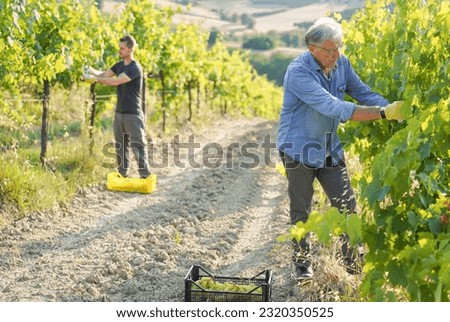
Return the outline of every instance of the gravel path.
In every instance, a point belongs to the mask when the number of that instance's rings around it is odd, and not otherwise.
[[[192,264],[199,264],[217,275],[250,277],[266,269],[272,269],[274,276],[272,301],[295,301],[298,288],[292,275],[288,246],[276,241],[277,236],[286,232],[288,227],[288,207],[286,181],[274,168],[263,164],[249,169],[244,167],[257,158],[264,159],[261,143],[269,133],[271,142],[275,142],[277,123],[254,119],[230,120],[224,119],[211,128],[196,133],[194,141],[202,147],[190,150],[183,148],[177,158],[169,141],[168,166],[154,171],[158,176],[158,190],[148,195],[107,191],[104,185],[83,190],[71,204],[57,210],[35,213],[0,230],[0,301],[146,301],[171,302],[184,301],[184,278]],[[223,148],[223,157],[215,168],[195,165],[205,158],[203,148],[208,142],[210,147]],[[155,163],[164,160],[161,148],[154,153]],[[188,142],[190,132],[180,134],[180,142]],[[273,148],[270,159],[273,163],[279,161]],[[176,166],[173,161],[175,157],[187,167]],[[154,141],[155,145],[161,147],[161,142]],[[207,152],[211,155],[215,150],[211,148]]]

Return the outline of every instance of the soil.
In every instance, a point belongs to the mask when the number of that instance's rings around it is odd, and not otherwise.
[[[195,143],[200,143],[200,147],[191,150],[183,148],[178,158],[168,141],[168,165],[153,168],[158,177],[157,190],[151,194],[108,191],[104,184],[81,190],[73,202],[48,211],[32,213],[22,219],[0,229],[0,301],[46,301],[50,302],[89,301],[118,301],[173,302],[184,301],[184,279],[192,265],[197,264],[216,275],[251,277],[269,268],[273,272],[272,301],[298,301],[298,290],[290,260],[290,249],[288,244],[277,241],[278,236],[287,232],[289,225],[286,179],[275,170],[274,164],[264,164],[264,150],[261,145],[266,135],[270,135],[270,142],[275,143],[277,123],[258,119],[223,120],[195,134]],[[210,147],[223,148],[223,158],[207,160],[216,167],[201,164],[207,155],[203,149],[208,142]],[[155,149],[153,156],[155,164],[164,161],[162,149]],[[180,136],[180,142],[187,142],[193,131],[185,130]],[[278,162],[276,149],[270,149],[270,162]],[[247,167],[257,157],[261,159],[260,165]],[[154,146],[162,147],[163,139],[154,139]],[[207,151],[210,158],[214,151],[212,148]]]

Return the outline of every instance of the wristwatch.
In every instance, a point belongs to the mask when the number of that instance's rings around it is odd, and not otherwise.
[[[386,119],[386,117],[385,110],[382,108],[380,108],[379,113],[382,119]]]

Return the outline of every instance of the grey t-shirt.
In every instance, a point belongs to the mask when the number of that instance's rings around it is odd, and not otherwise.
[[[117,97],[116,112],[126,114],[139,114],[141,107],[141,100],[142,80],[143,74],[141,65],[137,62],[133,60],[126,66],[123,61],[117,63],[110,69],[118,76],[124,72],[132,81],[117,86]]]

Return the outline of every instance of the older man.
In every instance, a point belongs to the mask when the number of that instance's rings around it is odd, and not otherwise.
[[[346,57],[340,53],[343,34],[340,24],[331,18],[320,18],[306,31],[305,40],[308,51],[293,60],[288,67],[284,80],[284,93],[277,144],[287,175],[291,223],[306,222],[310,213],[313,194],[313,182],[317,177],[332,206],[350,213],[355,211],[356,203],[354,193],[349,180],[344,158],[344,151],[337,134],[338,125],[349,120],[362,121],[376,120],[381,118],[394,119],[402,119],[400,109],[402,102],[391,103],[361,81]],[[310,278],[313,274],[311,259],[308,255],[310,248],[309,237],[295,244],[294,257],[298,278]],[[343,253],[348,265],[352,265],[354,257],[344,242]],[[345,93],[356,100],[358,104],[342,100]]]

